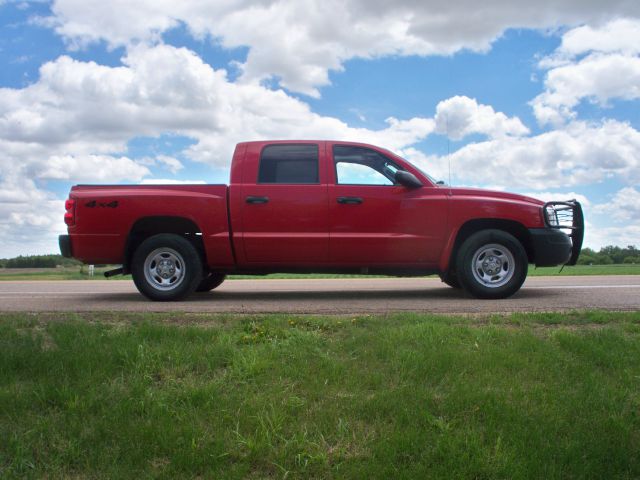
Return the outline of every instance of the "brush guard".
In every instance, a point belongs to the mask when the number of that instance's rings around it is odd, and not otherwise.
[[[572,250],[570,258],[565,265],[575,265],[579,257],[582,246],[584,235],[584,217],[582,208],[580,203],[576,199],[567,201],[558,201],[548,202],[544,204],[543,209],[545,223],[547,227],[563,231],[570,237],[572,244]]]

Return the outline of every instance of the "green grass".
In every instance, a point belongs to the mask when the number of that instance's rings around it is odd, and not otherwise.
[[[640,313],[585,312],[568,314],[523,314],[500,317],[450,317],[410,314],[376,317],[242,316],[198,314],[0,314],[0,478],[450,478],[639,478],[640,466]]]
[[[105,279],[103,272],[116,267],[100,268],[96,268],[94,277],[90,277],[87,272],[88,268],[86,265],[82,267],[48,268],[28,269],[11,269],[8,271],[4,269],[0,269],[0,281],[49,280],[75,280],[98,279]],[[123,278],[121,277],[111,277],[114,278]]]
[[[0,272],[0,281],[24,281],[39,280],[43,281],[50,280],[83,280],[92,279],[88,275],[78,272],[62,272],[52,271],[50,272],[40,272],[18,273],[6,273]],[[98,279],[103,279],[105,278],[101,275],[94,278]]]
[[[640,275],[640,265],[632,264],[621,264],[617,265],[581,265],[564,267],[561,272],[561,267],[546,267],[536,268],[531,265],[528,270],[530,276],[605,275]],[[61,269],[42,269],[42,271],[25,273],[14,271],[10,273],[0,270],[0,281],[47,280],[104,280],[103,272],[113,267],[97,269],[95,275],[91,278],[86,272],[86,266],[82,272],[79,268]],[[383,276],[327,274],[272,274],[264,276],[230,275],[230,279],[263,279],[330,278],[370,278]],[[131,280],[131,275],[110,277],[110,280]]]

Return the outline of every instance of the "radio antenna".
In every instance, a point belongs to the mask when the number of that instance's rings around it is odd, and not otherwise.
[[[448,123],[448,111],[445,115],[446,130],[447,144],[447,150],[448,172],[448,177],[449,195],[451,195],[452,194],[451,189],[452,185],[451,180],[451,166],[450,145],[450,141]]]

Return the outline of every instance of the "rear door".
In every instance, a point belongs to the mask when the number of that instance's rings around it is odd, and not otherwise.
[[[245,261],[249,264],[291,266],[308,266],[325,264],[328,259],[328,214],[326,169],[320,167],[324,160],[324,142],[314,142],[296,143],[248,144],[243,171],[242,200],[242,239]]]

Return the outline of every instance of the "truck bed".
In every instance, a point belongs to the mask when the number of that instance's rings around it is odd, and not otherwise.
[[[176,233],[187,233],[200,236],[206,253],[216,258],[215,265],[234,265],[229,233],[228,208],[228,187],[224,185],[206,185],[168,184],[164,185],[79,185],[72,187],[70,198],[75,201],[75,223],[69,227],[72,255],[85,263],[98,264],[105,263],[116,264],[127,263],[123,256],[130,231],[142,231],[152,223],[156,225],[164,223],[169,231]],[[90,235],[91,241],[84,241]],[[175,221],[176,217],[184,220]]]

